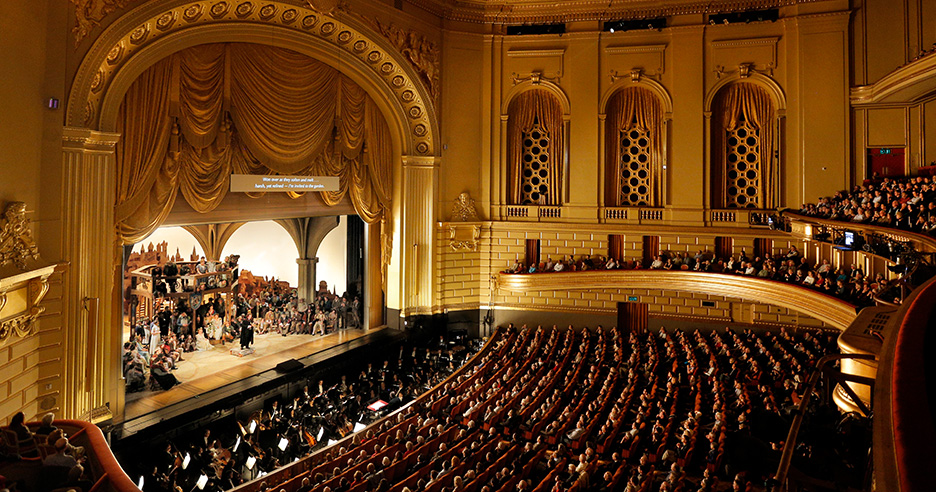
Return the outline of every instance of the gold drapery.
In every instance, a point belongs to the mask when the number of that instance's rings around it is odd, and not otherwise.
[[[390,202],[392,145],[389,128],[376,104],[362,88],[330,66],[287,49],[251,44],[228,43],[196,46],[174,54],[146,70],[128,90],[118,116],[118,131],[123,135],[118,145],[117,232],[123,243],[134,243],[146,237],[165,220],[178,193],[198,212],[205,213],[217,207],[227,194],[231,174],[266,174],[339,176],[340,190],[320,193],[325,204],[336,205],[348,195],[357,213],[369,224],[381,219]]]
[[[536,120],[549,135],[550,144],[547,168],[549,174],[547,198],[541,205],[561,205],[561,189],[564,154],[564,127],[562,109],[557,98],[544,89],[533,89],[522,93],[512,100],[508,108],[507,138],[508,152],[508,198],[510,204],[521,204],[522,160],[523,155],[522,134],[530,129]]]
[[[663,137],[663,111],[659,98],[647,89],[639,87],[628,87],[617,92],[608,102],[606,110],[606,167],[611,174],[607,182],[611,187],[606,192],[606,204],[620,206],[620,195],[622,174],[619,169],[621,161],[621,131],[630,128],[632,122],[646,131],[650,141],[650,160],[649,164],[651,187],[651,206],[659,206],[662,195]]]
[[[761,185],[758,194],[757,208],[772,208],[776,206],[773,199],[773,186],[774,166],[773,162],[774,130],[776,122],[776,113],[770,96],[765,89],[752,83],[738,82],[724,88],[720,98],[722,117],[721,127],[713,139],[717,144],[712,147],[718,152],[717,157],[721,168],[712,176],[720,176],[720,189],[724,190],[724,174],[727,168],[725,145],[726,132],[733,130],[744,121],[757,130],[760,142],[760,151],[759,172],[761,179]],[[722,206],[726,205],[724,191],[720,191]]]

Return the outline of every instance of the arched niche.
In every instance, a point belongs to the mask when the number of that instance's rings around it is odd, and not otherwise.
[[[787,103],[784,91],[774,79],[743,65],[738,72],[720,77],[712,86],[706,94],[703,105],[704,127],[705,132],[703,157],[705,162],[704,171],[704,202],[708,208],[721,208],[720,204],[713,204],[713,170],[712,153],[713,127],[712,123],[713,105],[720,92],[731,85],[741,83],[752,84],[764,90],[770,98],[775,111],[772,133],[772,155],[768,157],[773,161],[764,194],[766,205],[761,208],[771,209],[780,205],[782,194],[782,178],[785,158],[784,147],[784,126]],[[712,221],[712,216],[707,213],[705,219],[707,223]]]
[[[663,113],[661,139],[662,137],[662,158],[659,188],[660,193],[659,205],[664,207],[667,203],[667,174],[669,151],[669,129],[672,118],[673,106],[672,98],[664,86],[655,80],[637,74],[633,77],[622,77],[617,80],[603,93],[599,103],[598,115],[599,119],[599,206],[603,207],[612,205],[607,203],[607,190],[610,186],[607,182],[608,171],[607,164],[607,157],[606,127],[607,109],[609,102],[619,91],[633,87],[646,89],[656,96],[662,107]]]
[[[510,180],[507,161],[509,153],[507,131],[510,105],[519,95],[532,90],[544,90],[558,100],[562,112],[563,126],[562,132],[564,140],[561,170],[561,178],[560,203],[569,203],[569,162],[571,107],[569,98],[558,85],[535,75],[532,79],[521,82],[515,85],[504,95],[501,110],[501,159],[499,168],[500,183],[504,183],[497,187],[498,191],[499,203],[506,206],[509,202],[508,195],[508,188]]]

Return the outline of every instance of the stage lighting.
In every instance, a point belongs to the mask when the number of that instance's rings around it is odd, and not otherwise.
[[[246,466],[248,469],[252,469],[256,462],[256,458],[253,456],[249,456],[246,461]]]
[[[257,424],[255,420],[251,420],[249,427],[249,433],[253,434],[256,429],[257,425]]]
[[[289,442],[287,438],[282,438],[279,442],[277,447],[282,451],[285,451],[286,447],[288,446]]]
[[[141,475],[137,484],[137,487],[141,490],[143,489],[144,481],[144,477]]]
[[[208,481],[208,476],[203,474],[201,474],[196,484],[196,485],[200,490],[204,490],[204,488]]]
[[[182,465],[182,469],[185,470],[190,463],[191,459],[190,454],[187,452],[184,459],[183,460]]]
[[[359,422],[355,423],[355,424],[352,432],[356,433],[366,428],[366,425],[362,423]]]
[[[236,442],[233,448],[232,452],[236,452],[241,442],[241,439],[239,435],[236,440]]]

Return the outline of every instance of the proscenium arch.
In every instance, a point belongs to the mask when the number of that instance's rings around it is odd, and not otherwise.
[[[287,48],[319,60],[338,70],[360,85],[377,104],[387,121],[393,137],[395,155],[434,156],[438,154],[438,124],[431,96],[412,67],[384,38],[352,18],[339,19],[302,7],[272,1],[259,8],[257,3],[248,1],[198,2],[171,0],[155,0],[135,8],[110,25],[98,38],[82,62],[74,80],[67,105],[66,122],[68,126],[110,132],[116,128],[116,116],[126,90],[143,71],[157,61],[173,53],[195,45],[218,42],[244,42]]]

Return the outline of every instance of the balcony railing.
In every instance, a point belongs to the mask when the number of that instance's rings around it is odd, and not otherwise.
[[[522,205],[512,205],[505,208],[505,215],[507,220],[528,220],[555,219],[562,218],[562,206],[556,206]]]

